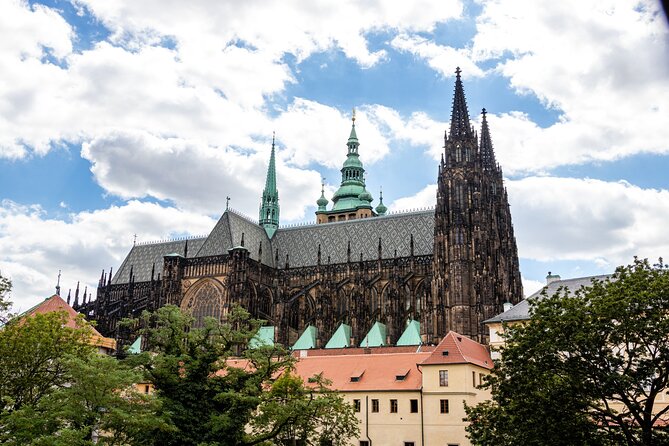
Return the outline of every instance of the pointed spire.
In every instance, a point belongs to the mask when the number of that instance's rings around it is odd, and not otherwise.
[[[472,132],[467,107],[463,86],[460,75],[461,71],[458,66],[456,69],[456,80],[453,100],[449,138],[450,139],[460,139],[472,137]]]
[[[351,117],[352,122],[352,126],[350,134],[348,141],[349,144],[353,142],[357,143],[358,141],[357,134],[355,128],[355,122],[356,118],[355,109],[354,107],[352,110],[352,119]]]
[[[496,162],[488,125],[486,116],[487,112],[484,107],[482,110],[482,124],[481,131],[480,150],[483,168],[486,170],[495,170],[496,166]]]
[[[56,290],[56,295],[60,296],[60,292],[61,288],[60,285],[61,271],[60,269],[58,273],[57,284],[55,288]]]
[[[379,203],[375,209],[377,214],[380,215],[385,215],[387,211],[387,207],[384,205],[383,200],[382,189],[380,189],[380,194]]]
[[[85,286],[85,292],[84,290],[82,305],[85,305],[86,304],[87,296],[87,286]]]
[[[318,211],[326,211],[326,208],[329,202],[327,198],[324,195],[324,181],[322,181],[321,196],[317,201],[318,209]]]
[[[77,281],[77,286],[75,291],[75,295],[73,307],[74,308],[76,309],[79,305],[79,287],[80,283],[78,282]]]
[[[71,289],[68,290],[67,300],[67,304],[70,305],[71,303]]]
[[[269,238],[273,236],[279,224],[279,197],[276,182],[275,149],[275,134],[273,131],[272,145],[270,159],[267,172],[265,189],[263,191],[259,215],[259,223],[265,230]]]

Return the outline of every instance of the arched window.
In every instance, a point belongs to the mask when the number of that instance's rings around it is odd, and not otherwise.
[[[198,288],[188,303],[188,308],[195,320],[194,327],[203,327],[205,318],[210,317],[220,320],[222,307],[222,293],[211,281],[207,281]]]

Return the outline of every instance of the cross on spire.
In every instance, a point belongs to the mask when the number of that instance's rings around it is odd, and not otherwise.
[[[449,139],[460,139],[472,137],[472,133],[465,96],[461,76],[460,77],[461,71],[458,66],[456,69],[456,80],[453,101]]]

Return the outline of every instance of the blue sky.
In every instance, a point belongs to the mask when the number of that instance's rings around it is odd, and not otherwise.
[[[377,202],[380,187],[392,212],[434,205],[437,164],[450,114],[455,66],[461,66],[470,114],[477,126],[481,108],[486,107],[496,153],[506,176],[526,293],[535,292],[549,270],[567,277],[609,273],[635,256],[655,258],[669,253],[669,141],[669,30],[658,3],[626,1],[580,2],[507,1],[473,2],[423,0],[402,5],[390,1],[367,5],[352,1],[296,1],[198,2],[71,0],[34,1],[0,0],[0,271],[14,281],[13,299],[20,310],[51,294],[60,269],[65,292],[78,283],[93,289],[102,268],[118,267],[134,240],[145,241],[209,232],[231,196],[231,207],[255,217],[268,159],[272,130],[278,135],[278,177],[283,225],[313,220],[322,177],[330,197],[338,185],[353,106],[357,109],[357,127],[368,186]]]

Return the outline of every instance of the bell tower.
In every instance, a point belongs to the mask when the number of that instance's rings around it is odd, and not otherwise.
[[[439,167],[433,255],[433,298],[436,309],[425,329],[428,335],[442,334],[452,330],[471,337],[479,342],[487,340],[487,332],[481,322],[503,311],[504,302],[517,303],[523,297],[516,243],[513,230],[507,193],[504,187],[501,167],[496,163],[485,108],[482,114],[481,143],[470,122],[460,70],[457,68],[450,127],[444,136],[444,151]]]

